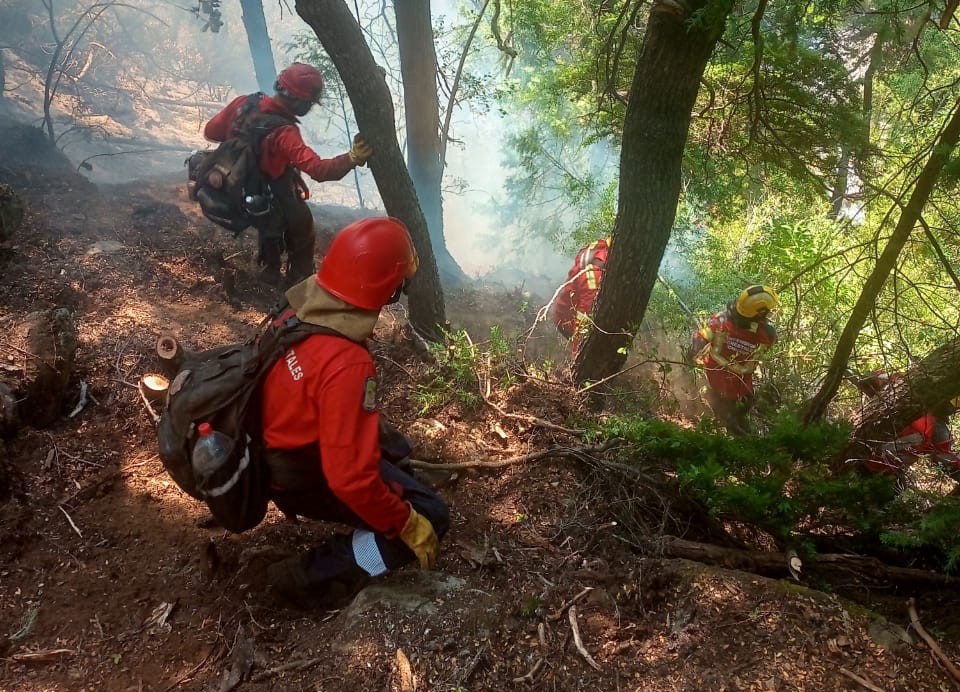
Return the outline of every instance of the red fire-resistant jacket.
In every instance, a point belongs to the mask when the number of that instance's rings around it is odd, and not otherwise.
[[[295,345],[268,373],[263,386],[262,401],[264,442],[268,448],[290,450],[314,444],[318,445],[323,473],[332,492],[375,531],[392,535],[399,534],[410,516],[410,508],[381,478],[378,426],[379,414],[375,407],[375,368],[369,352],[361,345],[338,336],[314,335]]]
[[[347,153],[328,159],[323,159],[304,143],[297,124],[279,126],[263,140],[261,147],[260,170],[269,179],[279,178],[290,165],[319,182],[341,179],[355,167]],[[207,123],[204,130],[205,138],[215,142],[222,142],[232,136],[236,118],[248,97],[244,95],[237,97]],[[259,102],[260,112],[294,118],[293,114],[279,102],[268,96],[263,96]]]
[[[768,347],[774,344],[777,339],[776,331],[771,325],[760,322],[750,322],[745,326],[738,326],[730,316],[728,310],[723,310],[711,316],[703,330],[712,344],[718,335],[725,335],[725,340],[719,355],[731,363],[743,363],[751,359],[761,346]],[[753,379],[751,373],[741,374],[735,373],[725,368],[712,357],[712,351],[708,351],[704,361],[705,371],[709,385],[720,398],[737,400],[746,398],[753,395]]]
[[[573,338],[579,329],[578,315],[582,314],[587,315],[591,313],[601,282],[609,250],[609,238],[596,240],[584,247],[577,253],[574,263],[568,273],[567,281],[561,289],[554,306],[553,319],[560,333],[569,338]]]
[[[954,451],[952,435],[948,426],[931,413],[926,413],[901,430],[897,439],[886,447],[893,454],[882,454],[864,463],[869,470],[876,472],[896,473],[909,466],[920,456],[930,456],[932,460],[948,468],[960,471],[960,459]]]

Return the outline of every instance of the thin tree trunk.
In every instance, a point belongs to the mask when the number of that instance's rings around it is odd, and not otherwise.
[[[860,331],[875,304],[883,285],[894,268],[900,253],[914,229],[944,165],[953,152],[960,137],[960,100],[958,100],[938,140],[932,148],[930,156],[916,180],[916,184],[892,234],[866,282],[841,335],[826,375],[820,389],[809,403],[804,418],[807,423],[819,420],[823,417],[843,378],[844,372]]]
[[[432,31],[430,0],[403,0],[394,4],[403,87],[404,107],[407,137],[407,158],[410,176],[415,187],[426,221],[440,274],[445,283],[456,285],[467,282],[467,277],[447,249],[445,241],[441,185],[444,171],[440,135],[439,100],[437,86],[437,60]]]
[[[381,69],[377,66],[355,18],[343,0],[297,0],[296,7],[298,13],[313,30],[338,70],[353,107],[361,134],[373,147],[374,153],[368,163],[388,214],[400,219],[408,226],[420,259],[420,267],[409,289],[410,323],[427,338],[439,339],[445,320],[444,303],[436,264],[425,219],[396,137],[393,101]]]
[[[262,0],[240,0],[243,22],[259,88],[264,93],[272,93],[273,88],[277,75],[275,63],[262,4]]]
[[[714,15],[714,25],[692,27],[688,19],[707,4],[707,0],[689,1],[690,12],[679,16],[672,5],[656,3],[651,11],[644,42],[638,60],[625,117],[620,166],[620,193],[611,252],[594,311],[595,327],[587,336],[575,362],[575,379],[579,384],[599,380],[615,372],[624,363],[627,348],[643,319],[672,229],[681,187],[681,164],[692,112],[705,66],[722,32],[733,2],[724,0]]]

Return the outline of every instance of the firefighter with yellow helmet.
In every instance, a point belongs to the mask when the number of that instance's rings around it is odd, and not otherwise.
[[[704,366],[708,384],[707,399],[717,418],[731,434],[740,435],[748,432],[747,415],[755,400],[753,377],[761,355],[777,341],[776,329],[768,321],[779,304],[779,296],[771,287],[757,284],[746,288],[722,310],[714,314],[694,336],[694,340],[704,345],[697,360]]]

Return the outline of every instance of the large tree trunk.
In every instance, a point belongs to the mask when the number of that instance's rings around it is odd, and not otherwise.
[[[575,361],[576,382],[596,381],[615,372],[624,363],[627,349],[644,316],[672,228],[681,186],[681,165],[691,117],[703,71],[723,28],[731,3],[724,0],[714,15],[714,25],[693,27],[689,23],[690,15],[706,6],[707,0],[689,1],[690,13],[677,14],[672,8],[678,5],[655,4],[651,12],[644,41],[638,60],[625,117],[621,156],[618,212],[608,264],[594,310],[595,328],[589,333]]]
[[[405,165],[395,132],[395,114],[389,89],[364,39],[358,23],[343,0],[297,0],[296,7],[298,13],[312,28],[337,69],[353,106],[360,131],[376,152],[368,162],[388,213],[401,220],[408,226],[420,259],[420,267],[409,289],[410,323],[422,334],[430,338],[439,338],[445,319],[444,303],[435,259],[425,219],[417,200],[415,188]]]
[[[960,134],[960,100],[958,100],[950,117],[938,140],[932,148],[930,156],[919,175],[909,200],[902,210],[898,223],[867,280],[841,335],[821,388],[808,404],[804,419],[808,422],[815,422],[823,417],[841,382],[851,353],[863,325],[876,303],[877,298],[890,273],[896,265],[898,257],[916,224],[939,176],[941,170],[955,148]]]
[[[467,278],[445,245],[441,186],[444,168],[441,151],[439,105],[437,86],[437,60],[432,31],[430,0],[404,0],[394,3],[404,96],[404,106],[407,137],[407,160],[410,174],[424,214],[441,278],[445,283],[454,285],[466,282]]]
[[[247,36],[249,48],[253,62],[258,85],[260,90],[268,94],[272,92],[277,75],[275,63],[262,4],[262,0],[240,0],[242,19]]]

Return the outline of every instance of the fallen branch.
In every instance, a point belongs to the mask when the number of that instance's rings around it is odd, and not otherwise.
[[[919,617],[915,605],[915,600],[912,596],[907,603],[911,625],[931,649],[934,655],[946,668],[955,681],[960,682],[960,671],[944,653],[938,644],[925,630],[919,620]]]
[[[547,661],[542,657],[537,660],[532,669],[522,676],[516,677],[512,679],[513,683],[533,682]]]
[[[653,551],[663,556],[687,559],[767,576],[781,576],[789,573],[787,556],[779,552],[763,552],[720,547],[716,545],[685,540],[671,536],[665,536],[649,545]],[[863,575],[884,576],[890,581],[903,584],[918,584],[940,587],[960,587],[960,578],[925,570],[892,566],[872,557],[857,555],[823,553],[807,557],[808,564],[828,568],[842,568],[855,571]]]
[[[885,692],[884,689],[877,686],[867,679],[856,674],[844,668],[840,668],[839,672],[872,692]]]
[[[473,468],[484,468],[495,469],[550,457],[576,457],[602,453],[615,445],[617,441],[609,441],[601,445],[574,447],[555,445],[543,450],[497,461],[482,461],[447,463],[434,463],[413,459],[409,460],[411,467],[427,470],[455,470]]]
[[[326,660],[321,657],[307,659],[298,659],[254,674],[250,679],[251,682],[258,682],[277,674],[290,671],[300,671],[318,664]]]
[[[568,617],[572,630],[575,647],[588,664],[596,670],[601,670],[601,666],[595,661],[586,649],[584,645],[581,637],[577,620],[577,613],[576,606],[570,606],[568,613]]]
[[[69,514],[68,514],[61,504],[57,506],[67,519],[70,525],[80,538],[82,539],[83,537],[81,532]]]
[[[76,653],[72,650],[68,649],[51,649],[39,651],[18,654],[14,654],[11,658],[15,661],[23,663],[36,663],[55,662],[65,655],[70,655]]]
[[[580,436],[587,432],[583,429],[570,428],[556,424],[532,415],[526,414],[510,413],[491,401],[484,394],[483,398],[484,402],[496,411],[502,416],[510,419],[523,421],[535,426],[568,434],[575,436]]]
[[[88,385],[86,381],[82,380],[80,382],[80,390],[79,401],[75,407],[68,415],[69,418],[73,418],[82,411],[88,402]]]
[[[592,591],[595,587],[586,587],[577,594],[561,606],[551,617],[555,622],[561,619],[564,612],[570,607],[571,607],[583,597]]]

